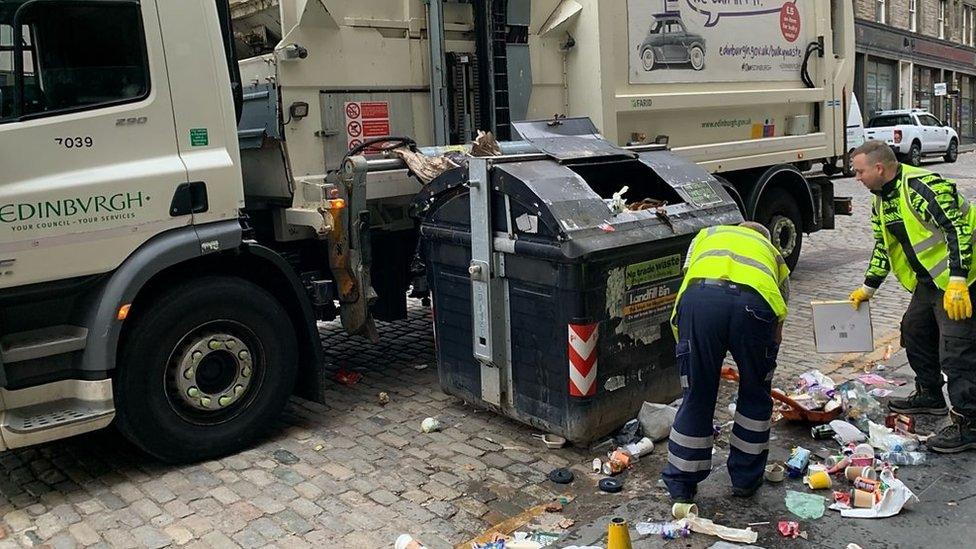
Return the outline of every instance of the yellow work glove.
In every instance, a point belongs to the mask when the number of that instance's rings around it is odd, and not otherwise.
[[[861,303],[870,300],[873,296],[876,290],[875,289],[865,285],[857,289],[850,294],[849,299],[854,310],[858,310]]]
[[[944,308],[947,313],[949,318],[954,321],[961,321],[972,317],[973,311],[968,287],[964,278],[958,277],[952,277],[947,286],[944,296]]]

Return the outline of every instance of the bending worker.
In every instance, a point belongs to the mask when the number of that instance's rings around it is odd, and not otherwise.
[[[948,378],[949,397],[954,407],[950,414],[952,423],[926,442],[930,450],[947,453],[976,449],[976,322],[973,318],[970,289],[976,278],[973,262],[973,234],[976,227],[976,211],[958,191],[954,183],[926,170],[899,163],[891,150],[883,141],[868,141],[853,153],[852,166],[858,180],[875,195],[872,216],[875,245],[863,286],[852,293],[850,299],[855,308],[873,296],[892,269],[902,285],[913,295],[901,325],[901,341],[916,377],[916,391],[907,398],[889,400],[891,411],[908,414],[923,413],[944,415],[948,410],[942,391],[944,370]]]
[[[740,382],[728,463],[734,495],[744,497],[753,495],[762,483],[767,457],[772,402],[770,391],[785,318],[789,291],[789,271],[783,258],[771,242],[769,230],[757,223],[747,222],[737,226],[718,226],[701,231],[693,241],[687,257],[685,277],[677,298],[671,324],[676,327],[676,352],[683,390],[683,400],[670,433],[668,462],[662,475],[674,502],[692,502],[698,485],[711,471],[713,420],[723,361],[730,350],[738,366]]]

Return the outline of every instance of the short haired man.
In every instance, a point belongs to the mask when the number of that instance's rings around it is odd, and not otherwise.
[[[973,318],[970,291],[976,279],[973,257],[973,234],[976,227],[976,210],[958,191],[954,182],[927,170],[899,163],[887,143],[871,140],[854,150],[852,165],[857,180],[874,194],[872,217],[875,245],[863,286],[849,296],[854,307],[871,298],[891,271],[913,296],[901,324],[902,345],[906,350],[910,365],[916,375],[916,391],[907,398],[889,400],[891,411],[909,414],[919,413],[944,414],[948,411],[942,390],[944,370],[948,378],[948,391],[953,408],[950,413],[952,424],[927,440],[927,446],[931,451],[947,453],[976,449],[976,322]]]

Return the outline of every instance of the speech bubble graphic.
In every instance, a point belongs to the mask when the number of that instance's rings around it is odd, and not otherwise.
[[[755,16],[770,14],[779,14],[785,4],[794,4],[793,0],[686,0],[689,8],[705,16],[707,20],[705,24],[705,28],[714,27],[722,17],[732,17]]]

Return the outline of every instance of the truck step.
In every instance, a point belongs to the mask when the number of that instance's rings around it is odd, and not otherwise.
[[[65,399],[59,401],[31,406],[7,411],[4,426],[6,430],[21,435],[26,435],[56,428],[69,426],[73,424],[91,422],[110,417],[114,414],[114,409],[111,403],[86,401],[75,399]]]
[[[75,380],[64,380],[48,384],[13,391],[1,390],[2,401],[8,408],[0,412],[0,450],[22,447],[60,439],[95,430],[108,426],[115,416],[111,379],[97,381]]]
[[[86,347],[86,342],[88,330],[82,327],[67,325],[59,325],[23,332],[4,335],[0,340],[0,357],[3,363],[11,363],[47,357],[82,350]]]

